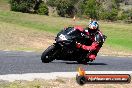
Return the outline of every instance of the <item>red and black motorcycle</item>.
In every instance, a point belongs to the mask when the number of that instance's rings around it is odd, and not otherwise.
[[[62,60],[73,61],[77,61],[79,63],[86,63],[90,61],[90,59],[86,58],[87,55],[91,53],[87,51],[84,51],[86,50],[76,48],[76,44],[77,42],[83,44],[88,45],[92,45],[88,43],[89,39],[89,36],[88,36],[84,33],[78,30],[74,29],[74,27],[69,27],[65,29],[58,33],[56,38],[55,39],[56,42],[52,45],[47,48],[42,54],[41,59],[43,63],[48,63],[54,60]]]

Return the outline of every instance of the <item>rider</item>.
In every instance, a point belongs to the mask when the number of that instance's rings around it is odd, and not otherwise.
[[[77,48],[82,48],[83,50],[90,51],[90,54],[86,55],[88,56],[86,57],[90,59],[90,61],[96,60],[95,59],[97,55],[97,54],[102,46],[105,40],[105,37],[99,29],[99,25],[97,21],[90,21],[90,23],[89,23],[87,28],[85,29],[84,29],[80,27],[75,27],[75,29],[79,29],[78,30],[83,32],[86,33],[87,37],[88,35],[90,39],[91,40],[87,42],[90,43],[91,41],[91,44],[89,46],[87,45],[82,44],[78,43],[76,45]]]

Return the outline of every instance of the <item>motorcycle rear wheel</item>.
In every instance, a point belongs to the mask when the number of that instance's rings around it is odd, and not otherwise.
[[[55,59],[54,55],[55,51],[56,50],[54,45],[49,46],[43,53],[42,52],[41,60],[43,63],[47,63],[51,62]]]

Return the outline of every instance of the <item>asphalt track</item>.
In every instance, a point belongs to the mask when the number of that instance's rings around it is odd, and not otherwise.
[[[59,72],[75,72],[79,66],[82,66],[85,70],[90,71],[132,71],[132,57],[123,57],[101,56],[97,56],[97,57],[96,61],[92,62],[93,63],[89,63],[86,65],[79,64],[76,62],[72,61],[66,61],[56,60],[50,63],[42,63],[40,59],[41,53],[31,52],[27,52],[9,51],[0,51],[0,75],[13,74],[17,74],[34,73],[42,73]]]

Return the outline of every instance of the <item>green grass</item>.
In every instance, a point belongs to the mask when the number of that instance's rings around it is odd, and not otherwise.
[[[10,23],[15,24],[26,27],[31,28],[37,29],[54,33],[57,33],[60,29],[64,27],[64,26],[73,25],[73,23],[71,19],[56,17],[43,16],[32,14],[26,14],[22,13],[24,14],[17,12],[19,13],[14,12],[10,12],[0,11],[0,21]],[[80,24],[79,20],[76,24]]]
[[[102,27],[104,32],[108,37],[107,42],[106,40],[106,44],[110,45],[110,46],[119,49],[117,48],[121,48],[123,51],[123,49],[128,50],[132,50],[132,38],[131,40],[132,36],[132,24],[128,24],[118,23],[114,23],[106,24],[105,22],[104,26],[102,23]]]
[[[19,15],[22,13],[18,13],[8,12],[0,11],[0,21],[8,23],[16,24],[22,26],[26,27],[31,28],[42,30],[52,32],[57,32],[58,31],[56,27],[53,25],[54,26],[47,25],[47,24],[35,21],[31,21],[27,19],[24,18],[24,15]]]
[[[64,27],[67,26],[78,25],[82,25],[86,26],[88,22],[88,20],[87,19],[83,20],[76,19],[78,20],[75,23],[72,19],[66,18],[57,17],[45,16],[33,14],[19,13],[21,12],[4,11],[0,10],[0,22],[8,23],[9,24],[13,24],[17,26],[24,27],[28,29],[35,30],[42,32],[47,32],[51,33],[55,35]],[[124,51],[132,51],[132,24],[116,23],[114,23],[100,22],[100,28],[103,32],[108,37],[105,43],[105,45],[117,50]],[[23,49],[25,48],[21,48],[19,49]],[[26,47],[25,49],[27,49]]]

